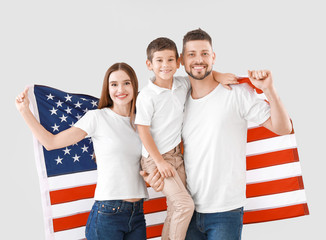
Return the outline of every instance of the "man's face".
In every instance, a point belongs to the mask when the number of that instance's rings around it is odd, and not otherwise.
[[[194,41],[190,41],[186,43],[182,57],[182,64],[185,68],[185,70],[190,77],[197,80],[201,80],[207,77],[211,73],[213,66],[215,62],[215,55],[209,42],[205,40],[196,40]]]

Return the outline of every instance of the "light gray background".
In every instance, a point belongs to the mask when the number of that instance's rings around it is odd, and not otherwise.
[[[325,79],[325,25],[326,19],[322,1],[278,0],[269,1],[255,0],[240,1],[174,0],[157,1],[153,0],[123,1],[91,1],[75,0],[37,1],[9,0],[0,2],[1,43],[0,48],[0,75],[2,87],[1,140],[1,238],[6,239],[44,239],[43,222],[38,179],[35,165],[31,133],[14,107],[14,99],[26,85],[35,83],[51,86],[62,90],[99,96],[104,73],[112,63],[123,60],[133,66],[137,73],[142,88],[151,74],[145,67],[145,50],[148,43],[155,38],[165,36],[175,40],[180,51],[183,35],[188,31],[200,27],[212,35],[214,49],[217,56],[215,69],[224,72],[231,72],[241,75],[246,73],[247,69],[272,69],[276,87],[294,122],[305,186],[311,215],[293,219],[245,226],[243,232],[243,240],[294,239],[321,239],[324,233],[325,197],[324,191],[325,143],[325,101],[322,96]]]

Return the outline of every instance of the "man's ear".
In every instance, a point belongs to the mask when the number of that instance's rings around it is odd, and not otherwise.
[[[182,66],[184,66],[183,54],[181,52],[179,59],[179,65],[181,63]]]
[[[150,70],[152,70],[152,65],[151,61],[147,59],[146,62],[147,68]]]
[[[213,60],[213,66],[215,64],[216,56],[215,52],[214,51],[212,56]]]
[[[179,69],[180,65],[181,57],[179,57],[176,62],[177,64],[177,69]]]

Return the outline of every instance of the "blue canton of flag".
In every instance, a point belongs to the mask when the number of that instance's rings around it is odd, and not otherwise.
[[[72,126],[89,110],[97,108],[98,100],[97,98],[87,95],[66,93],[56,89],[38,85],[34,85],[34,92],[39,112],[40,123],[49,131],[54,134],[56,134]],[[44,148],[43,148],[46,167],[48,177],[72,173],[92,170],[96,170],[96,164],[94,160],[94,152],[91,138],[86,138],[81,141],[73,145],[60,149],[48,151]]]

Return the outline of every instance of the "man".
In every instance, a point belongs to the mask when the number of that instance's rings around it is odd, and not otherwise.
[[[251,81],[255,86],[263,91],[270,104],[258,98],[253,89],[246,84],[234,85],[232,91],[227,90],[219,85],[213,78],[211,73],[215,58],[210,35],[199,29],[187,33],[183,40],[183,49],[181,57],[181,62],[189,76],[192,88],[186,103],[182,136],[184,145],[184,157],[187,179],[187,187],[195,203],[195,211],[188,229],[186,240],[215,239],[230,240],[241,239],[243,209],[246,199],[246,153],[247,121],[255,122],[280,135],[291,133],[292,127],[289,117],[274,88],[271,72],[267,70],[259,71],[248,71],[248,75]],[[156,177],[150,176],[148,181],[155,189],[160,182],[153,183]]]

